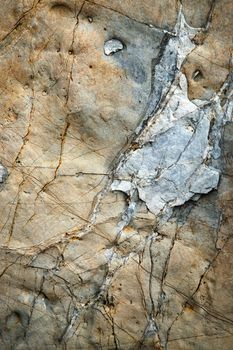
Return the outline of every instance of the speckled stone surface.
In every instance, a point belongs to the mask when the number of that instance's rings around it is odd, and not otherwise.
[[[233,259],[232,255],[233,205],[233,186],[232,17],[232,3],[228,0],[219,1],[161,0],[75,0],[31,0],[2,1],[0,9],[0,109],[0,349],[8,350],[97,350],[151,350],[233,350]]]

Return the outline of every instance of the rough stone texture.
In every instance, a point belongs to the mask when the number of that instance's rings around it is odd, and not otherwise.
[[[233,191],[232,44],[232,5],[229,0],[219,1],[161,1],[119,0],[3,1],[0,10],[0,89],[1,93],[0,146],[0,349],[44,349],[53,350],[100,349],[231,350],[233,342],[233,259],[232,255]],[[114,39],[123,46],[113,47]]]

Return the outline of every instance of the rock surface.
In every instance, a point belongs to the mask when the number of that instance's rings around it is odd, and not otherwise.
[[[1,92],[0,149],[0,349],[46,349],[71,350],[98,349],[231,350],[233,342],[233,259],[232,255],[233,201],[233,160],[232,41],[232,1],[174,1],[111,0],[15,1],[2,1],[0,12],[0,88]]]

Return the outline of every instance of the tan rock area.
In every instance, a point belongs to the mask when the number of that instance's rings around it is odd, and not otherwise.
[[[1,0],[0,5],[0,271],[0,350],[11,350],[144,350],[233,350],[233,153],[232,2],[209,0],[107,0]]]

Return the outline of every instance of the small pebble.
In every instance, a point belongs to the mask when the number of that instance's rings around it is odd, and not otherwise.
[[[113,54],[119,51],[123,50],[124,47],[121,41],[117,39],[112,39],[107,41],[106,41],[104,45],[104,54],[108,56]]]

